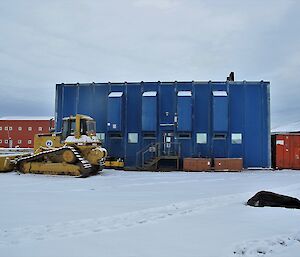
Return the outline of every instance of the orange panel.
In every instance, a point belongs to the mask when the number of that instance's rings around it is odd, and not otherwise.
[[[243,159],[241,158],[215,158],[214,161],[214,170],[217,171],[241,171],[243,168]]]
[[[207,158],[184,158],[184,160],[183,167],[184,171],[210,171],[211,169],[211,160]]]

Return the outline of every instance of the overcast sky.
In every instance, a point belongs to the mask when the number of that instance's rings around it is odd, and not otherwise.
[[[271,100],[272,124],[300,120],[300,0],[253,0],[249,1],[231,0],[227,1],[207,0],[53,0],[46,1],[36,0],[1,0],[0,5],[0,83],[1,90],[0,115],[54,115],[55,84],[63,82],[150,81],[198,80],[202,81],[213,80],[225,80],[230,71],[235,71],[236,80],[265,80],[271,82]]]

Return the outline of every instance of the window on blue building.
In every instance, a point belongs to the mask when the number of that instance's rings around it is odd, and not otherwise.
[[[96,135],[100,141],[104,142],[105,140],[105,133],[96,133]]]
[[[242,142],[242,134],[240,133],[232,133],[232,137],[231,138],[232,144],[241,144]]]
[[[207,144],[207,134],[205,133],[197,133],[196,136],[196,140],[197,144]]]
[[[138,143],[138,133],[128,133],[128,143]]]

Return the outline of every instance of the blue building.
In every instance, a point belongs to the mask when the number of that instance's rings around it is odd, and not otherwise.
[[[233,158],[243,158],[244,167],[270,167],[270,105],[269,82],[228,81],[222,82],[199,82],[195,81],[185,82],[174,82],[100,83],[56,84],[56,131],[61,131],[62,118],[77,113],[89,115],[97,121],[97,135],[103,140],[103,144],[107,149],[110,157],[123,159],[126,168],[146,168],[174,163],[179,164],[184,157]]]

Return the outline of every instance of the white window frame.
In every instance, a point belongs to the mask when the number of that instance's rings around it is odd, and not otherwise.
[[[5,126],[4,130],[7,131],[8,131],[8,126]]]
[[[28,141],[27,139],[27,144],[32,144],[32,140],[30,138]]]
[[[10,125],[9,130],[10,131],[14,130],[13,129]]]
[[[8,144],[8,140],[6,138],[4,141],[5,144]]]
[[[38,127],[38,131],[43,131],[43,128],[42,127]]]
[[[22,140],[19,139],[18,142],[18,144],[22,144]]]
[[[28,131],[32,131],[32,127],[28,127]]]
[[[2,131],[2,126],[0,126],[0,131]]]
[[[0,145],[2,143],[2,139],[0,139]]]
[[[18,131],[22,131],[22,127],[18,127]]]

